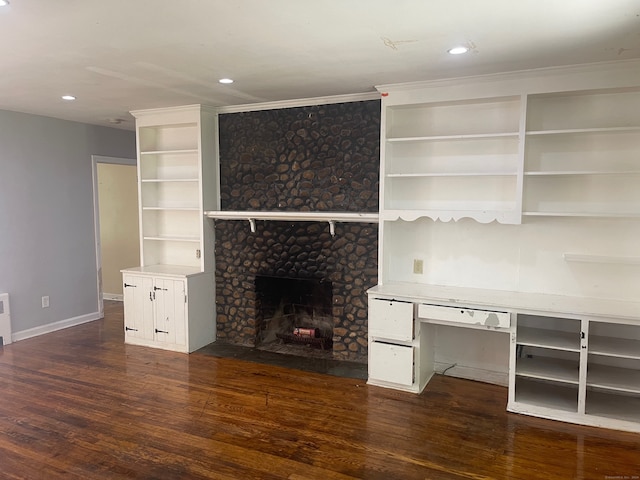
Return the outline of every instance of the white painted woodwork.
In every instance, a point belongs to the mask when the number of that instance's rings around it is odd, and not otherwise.
[[[214,301],[210,294],[214,285],[212,273],[198,272],[187,274],[164,272],[159,271],[154,273],[147,268],[141,267],[123,270],[124,289],[125,343],[190,353],[214,341],[216,330],[215,322]],[[209,293],[208,298],[203,292]]]
[[[217,145],[217,115],[216,110],[197,105],[162,109],[135,111],[138,154],[138,180],[141,266],[122,270],[125,287],[125,341],[129,343],[184,352],[190,352],[216,340],[214,291],[214,225],[203,215],[206,209],[219,209]],[[136,284],[130,288],[125,284]]]
[[[152,299],[153,285],[153,277],[127,274],[123,274],[123,285],[125,329],[125,341],[129,341],[134,338],[145,339],[153,339],[154,335],[154,316]]]
[[[515,335],[514,362],[515,366],[511,371],[513,390],[507,407],[509,411],[559,420],[640,432],[640,373],[640,324],[633,324],[626,320],[598,318],[583,318],[580,331],[575,331],[576,320],[558,317],[522,315],[522,324],[518,315]],[[546,328],[532,328],[537,318]],[[563,411],[575,412],[577,415],[563,416]],[[604,331],[608,333],[607,337],[597,334]],[[550,328],[555,324],[557,329]]]
[[[510,312],[490,312],[481,309],[440,306],[416,303],[416,299],[403,295],[401,291],[389,292],[380,287],[375,287],[369,291],[369,344],[379,343],[399,347],[411,347],[415,354],[411,356],[411,366],[414,372],[413,381],[408,384],[384,377],[376,370],[390,359],[384,353],[396,351],[392,349],[379,347],[369,350],[369,383],[417,393],[421,392],[436,371],[441,372],[454,364],[451,374],[462,378],[479,379],[487,382],[507,385],[508,377],[505,366],[508,362],[508,335],[503,335],[510,332]],[[458,352],[461,340],[467,347],[464,353]],[[469,323],[472,314],[483,321]]]
[[[0,293],[0,337],[2,337],[2,345],[7,345],[12,343],[12,339],[11,320],[10,314],[9,295],[8,293]]]
[[[416,378],[406,391],[420,392],[428,380],[427,368],[466,377],[509,384],[509,411],[580,423],[640,432],[638,373],[640,366],[640,268],[638,240],[640,230],[640,64],[534,71],[471,79],[382,86],[381,167],[379,237],[379,285],[369,290],[369,298],[412,302],[416,308],[414,349]],[[497,326],[493,330],[483,325],[488,318]]]
[[[418,307],[418,318],[426,320],[440,321],[499,328],[509,328],[510,324],[510,314],[506,312],[493,311],[436,305],[420,304]]]
[[[248,221],[251,232],[255,232],[256,227],[255,220],[268,221],[291,221],[314,222],[328,222],[331,236],[335,236],[335,223],[340,222],[378,223],[379,213],[343,212],[301,212],[257,211],[218,211],[204,211],[205,216],[212,219],[237,220],[244,220]]]
[[[368,345],[371,353],[369,367],[370,375],[369,384],[379,384],[390,383],[409,387],[414,383],[413,364],[414,348],[410,346],[399,345],[375,341]]]
[[[348,222],[377,223],[380,216],[376,213],[342,212],[296,212],[274,211],[207,211],[204,212],[207,217],[215,219],[236,220],[247,220],[251,219],[258,220],[291,221]]]
[[[369,302],[368,331],[370,337],[403,342],[409,342],[413,339],[414,307],[413,303],[376,298],[372,298]]]
[[[138,152],[138,165],[140,212],[140,248],[142,265],[177,265],[197,267],[202,271],[213,271],[213,257],[214,239],[213,225],[204,218],[204,210],[219,208],[218,190],[217,141],[217,114],[215,110],[199,105],[135,111]]]

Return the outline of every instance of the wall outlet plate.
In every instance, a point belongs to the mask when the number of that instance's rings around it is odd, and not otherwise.
[[[49,306],[49,296],[42,296],[42,308],[48,308]]]
[[[413,273],[416,274],[423,274],[423,260],[421,259],[414,259],[413,264]]]

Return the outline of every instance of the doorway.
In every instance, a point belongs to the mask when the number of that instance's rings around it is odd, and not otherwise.
[[[94,191],[94,208],[98,301],[98,310],[101,316],[104,314],[104,299],[122,301],[123,297],[120,269],[140,265],[139,245],[138,195],[136,159],[98,156],[92,156]]]

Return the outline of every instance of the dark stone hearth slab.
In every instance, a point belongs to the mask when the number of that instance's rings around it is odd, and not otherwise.
[[[332,359],[311,358],[259,350],[254,348],[215,342],[198,350],[192,354],[202,354],[225,358],[229,358],[295,369],[303,371],[319,373],[342,377],[366,380],[368,376],[366,364]]]

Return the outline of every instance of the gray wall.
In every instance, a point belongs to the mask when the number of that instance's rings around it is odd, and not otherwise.
[[[92,314],[98,311],[97,299],[92,168],[91,154],[135,158],[135,134],[132,132],[7,111],[0,111],[0,292],[10,293],[11,318],[13,333]],[[50,295],[50,307],[45,309],[40,306],[43,295]]]

